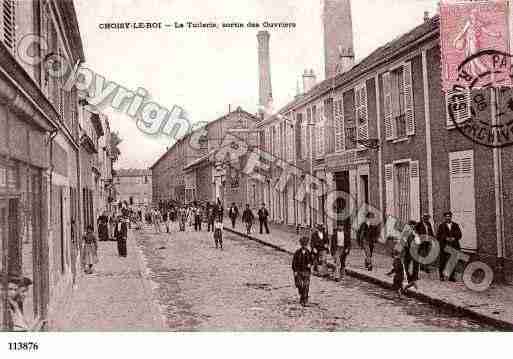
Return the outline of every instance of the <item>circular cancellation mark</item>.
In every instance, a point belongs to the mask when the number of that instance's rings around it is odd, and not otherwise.
[[[513,74],[512,55],[497,50],[484,50],[465,59],[458,67],[458,84],[455,84],[447,99],[449,116],[454,125],[463,135],[477,144],[495,148],[505,147],[513,144]],[[473,61],[478,61],[486,66],[487,70],[477,74],[472,74],[467,71],[468,65]]]

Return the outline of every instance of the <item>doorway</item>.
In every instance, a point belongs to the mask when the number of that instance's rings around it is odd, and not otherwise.
[[[350,180],[349,171],[344,171],[335,173],[334,178],[336,191],[345,193],[345,196],[338,196],[335,205],[336,206],[335,211],[337,215],[336,222],[336,226],[342,226],[344,229],[345,235],[349,235],[350,224],[350,216],[348,215],[350,210],[350,204],[348,200],[350,192]]]

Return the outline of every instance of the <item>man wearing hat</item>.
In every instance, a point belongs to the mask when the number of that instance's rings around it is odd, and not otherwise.
[[[309,288],[310,281],[311,269],[313,262],[312,258],[312,254],[308,248],[307,248],[309,240],[308,237],[300,237],[300,247],[294,254],[292,264],[292,268],[294,276],[295,284],[298,290],[300,298],[300,303],[302,306],[306,306],[308,302]]]
[[[420,257],[426,257],[429,253],[429,243],[425,240],[434,238],[434,233],[433,228],[430,221],[431,217],[429,213],[424,213],[421,221],[416,224],[415,228],[415,232],[420,236],[423,241],[420,245],[418,252]],[[422,269],[427,272],[429,272],[428,265],[421,265]]]
[[[437,235],[437,239],[439,243],[440,248],[439,263],[439,272],[440,280],[443,281],[447,279],[447,275],[443,272],[451,255],[451,254],[445,251],[446,247],[450,247],[457,250],[461,249],[459,240],[460,241],[462,237],[461,229],[458,224],[452,221],[452,212],[448,211],[444,213],[445,222],[441,223],[438,228]],[[455,281],[454,275],[454,271],[449,274],[449,281]]]

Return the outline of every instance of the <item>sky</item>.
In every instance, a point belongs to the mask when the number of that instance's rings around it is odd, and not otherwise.
[[[141,86],[148,91],[152,100],[169,109],[176,105],[185,109],[192,122],[213,121],[239,106],[251,113],[256,113],[258,108],[258,64],[256,35],[259,29],[179,30],[172,28],[157,30],[100,30],[100,24],[126,22],[157,22],[168,23],[194,21],[211,22],[296,22],[295,29],[267,29],[270,34],[271,81],[275,108],[282,106],[295,97],[297,84],[306,68],[314,70],[318,81],[324,80],[324,64],[321,15],[321,0],[304,1],[298,0],[219,0],[213,1],[191,0],[74,0],[83,43],[87,67],[107,79],[134,91]],[[353,33],[356,61],[363,58],[375,49],[420,24],[426,10],[432,15],[438,12],[438,0],[352,0]],[[174,141],[166,136],[150,136],[140,131],[133,119],[113,110],[107,110],[112,131],[118,131],[123,141],[120,146],[121,156],[114,168],[146,168],[151,166]]]

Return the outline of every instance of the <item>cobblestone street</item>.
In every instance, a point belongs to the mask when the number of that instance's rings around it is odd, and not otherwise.
[[[174,227],[171,234],[156,234],[149,227],[133,234],[141,250],[154,286],[154,294],[167,321],[168,331],[271,330],[299,331],[314,330],[342,331],[347,330],[494,330],[489,327],[410,298],[396,299],[393,292],[348,276],[340,283],[312,277],[310,294],[311,304],[306,309],[300,306],[291,275],[291,256],[232,234],[224,233],[225,249],[216,250],[210,232],[178,232]]]

